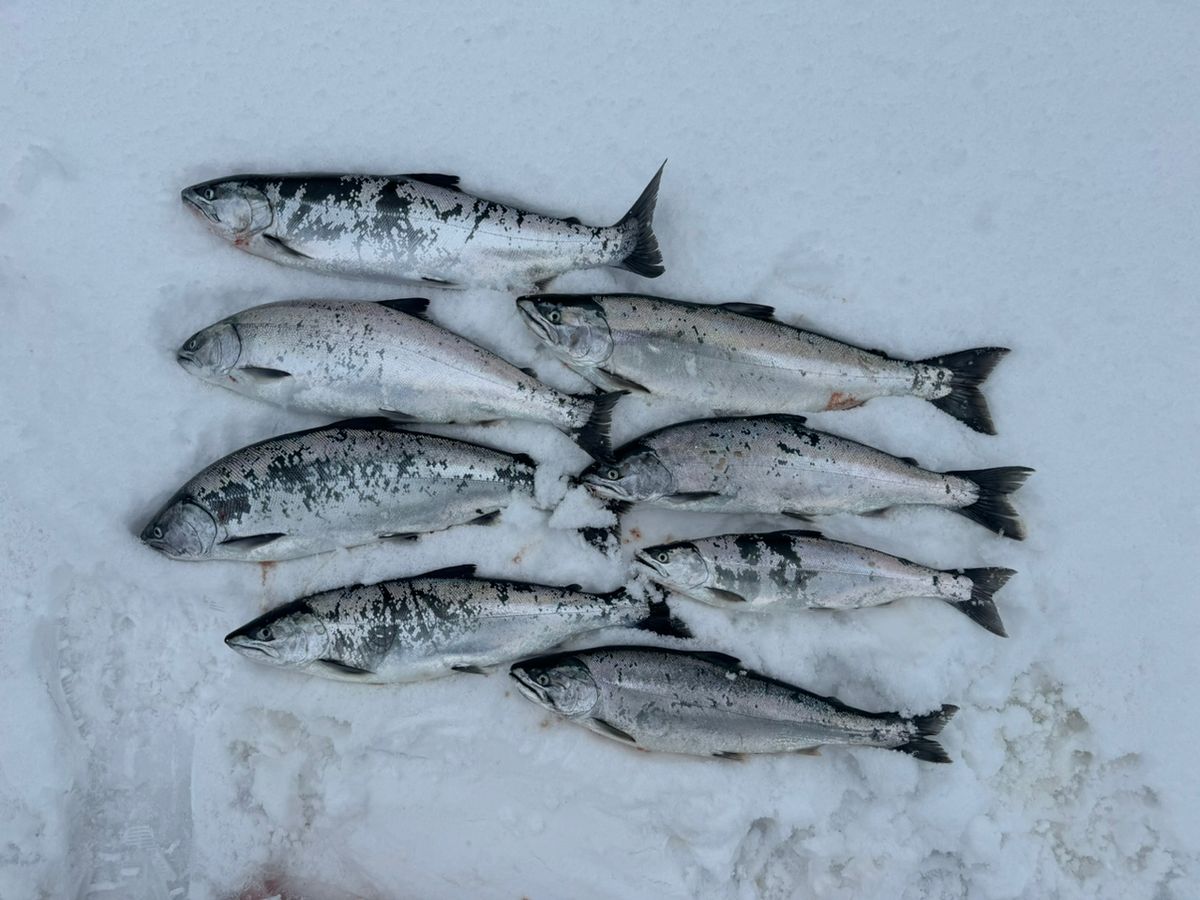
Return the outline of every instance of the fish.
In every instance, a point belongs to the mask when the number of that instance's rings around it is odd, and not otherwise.
[[[187,187],[181,193],[182,202],[218,236],[249,253],[283,265],[331,275],[397,282],[422,282],[442,287],[507,289],[534,287],[571,270],[603,266],[619,267],[651,279],[665,271],[652,222],[663,170],[661,166],[627,214],[611,226],[584,225],[576,218],[559,218],[480,198],[461,190],[458,176],[441,174],[368,175],[364,174],[246,174],[214,179]]]
[[[917,361],[894,358],[881,351],[864,349],[778,321],[771,306],[738,302],[709,305],[638,294],[544,294],[518,298],[516,304],[525,324],[552,354],[590,382],[607,390],[619,389],[683,402],[723,414],[801,413],[853,409],[881,396],[913,396],[924,399],[976,431],[991,435],[997,433],[981,385],[1009,349],[998,347],[977,348]]]
[[[177,351],[178,363],[193,376],[241,394],[294,409],[345,417],[387,416],[403,422],[478,423],[502,419],[522,419],[548,424],[573,437],[589,454],[600,458],[608,453],[612,410],[622,392],[574,397],[541,383],[531,370],[521,370],[491,352],[426,319],[428,299],[408,298],[376,302],[288,301],[255,306],[228,317],[192,335]]]
[[[1018,540],[1025,538],[1025,528],[1007,495],[1018,489],[1034,470],[1020,466],[938,473],[921,468],[914,459],[899,458],[857,442],[807,427],[803,417],[787,415],[703,419],[672,425],[644,435],[618,449],[611,460],[596,461],[578,477],[591,493],[621,506],[637,503],[658,507],[707,512],[782,514],[794,518],[843,513],[870,514],[903,505],[929,505],[953,510],[995,533]]]
[[[774,607],[843,610],[878,606],[909,597],[940,598],[994,635],[1008,636],[992,597],[1016,572],[997,567],[942,571],[867,548],[829,539],[814,530],[791,530],[754,534],[731,534],[660,544],[635,551],[634,571],[667,589],[707,604],[738,610],[758,610]]]
[[[928,762],[951,762],[943,747],[934,739],[958,709],[949,704],[930,714],[911,717],[892,712],[869,712],[746,669],[737,658],[720,653],[639,646],[615,646],[552,654],[515,663],[509,670],[523,696],[561,717],[601,735],[636,749],[731,759],[762,753],[815,753],[821,746],[836,745],[875,747],[897,750]]]
[[[286,560],[388,539],[402,539],[471,522],[489,524],[518,496],[533,497],[535,464],[528,456],[510,454],[445,437],[404,431],[388,419],[379,417],[351,420],[267,439],[239,450],[211,464],[181,487],[141,531],[141,542],[171,558],[181,560],[234,560],[258,562]]]
[[[345,587],[294,600],[266,613],[226,636],[227,646],[253,661],[337,680],[370,683],[407,682],[436,678],[457,672],[484,673],[490,668],[554,648],[571,639],[608,627],[629,627],[680,638],[691,636],[686,625],[673,617],[664,600],[639,598],[622,589],[602,594],[583,592],[577,585],[558,587],[474,577],[474,565],[451,567],[406,579]]]

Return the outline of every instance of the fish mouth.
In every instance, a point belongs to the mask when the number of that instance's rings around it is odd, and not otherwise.
[[[553,704],[547,692],[533,681],[525,672],[513,666],[509,673],[511,678],[516,681],[519,691],[526,699],[543,706],[553,708]]]
[[[239,630],[231,633],[225,637],[224,641],[227,646],[239,653],[251,659],[273,659],[274,655],[266,646],[244,634]]]
[[[517,299],[516,304],[518,311],[526,325],[543,342],[550,345],[558,345],[557,335],[549,326],[537,310],[535,298],[526,296]]]
[[[626,500],[625,496],[612,484],[605,481],[594,475],[583,474],[578,480],[580,484],[593,494],[604,499]]]
[[[200,198],[193,188],[186,188],[181,191],[181,200],[188,209],[206,222],[217,223],[215,212],[210,204]]]
[[[639,550],[635,552],[634,557],[635,563],[646,569],[651,577],[665,577],[666,573],[659,563],[653,558],[648,548],[647,550]]]

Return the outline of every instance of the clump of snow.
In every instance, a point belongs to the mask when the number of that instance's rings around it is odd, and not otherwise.
[[[0,455],[0,679],[0,897],[852,897],[1195,896],[1197,889],[1196,681],[1197,414],[1197,145],[1194,7],[944,9],[616,7],[524,10],[407,4],[403,16],[372,6],[213,4],[156,8],[11,3],[1,8],[0,103]],[[306,593],[472,561],[482,574],[611,589],[625,581],[632,546],[785,522],[637,511],[606,541],[607,513],[568,484],[588,458],[550,427],[509,423],[454,432],[540,461],[537,501],[509,508],[498,523],[269,566],[175,563],[137,544],[136,532],[163,500],[202,465],[253,440],[319,423],[200,383],[178,368],[172,350],[196,329],[252,304],[290,298],[380,299],[418,292],[289,271],[231,249],[181,209],[180,187],[234,171],[338,170],[458,172],[467,189],[598,223],[617,221],[667,155],[656,227],[668,271],[653,283],[613,270],[570,274],[554,290],[647,290],[687,299],[773,303],[784,319],[914,359],[995,343],[1014,348],[986,386],[1000,436],[986,439],[918,400],[880,400],[812,423],[944,469],[1027,463],[1039,471],[1016,497],[1031,539],[1003,542],[953,514],[921,509],[819,523],[827,533],[938,566],[1009,565],[1020,573],[996,598],[1011,638],[999,641],[945,605],[921,599],[847,614],[736,614],[673,600],[704,646],[736,654],[754,667],[863,707],[921,712],[950,701],[963,709],[942,735],[954,765],[923,765],[901,754],[862,749],[731,763],[635,753],[556,720],[518,696],[502,673],[396,687],[357,687],[255,666],[223,647],[224,634],[268,607]],[[538,349],[503,293],[429,291],[432,317],[573,392],[588,386]],[[624,399],[615,418],[615,443],[697,411]]]

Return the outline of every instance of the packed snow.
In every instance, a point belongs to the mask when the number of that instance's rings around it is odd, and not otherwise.
[[[0,4],[0,385],[0,575],[0,898],[718,898],[1197,897],[1197,664],[1198,376],[1200,9],[1185,4],[1011,5],[604,4],[593,7],[501,4]],[[406,686],[354,686],[253,665],[221,644],[224,634],[272,605],[319,590],[470,562],[489,575],[610,590],[623,582],[633,545],[786,523],[777,519],[634,512],[610,554],[575,531],[612,518],[568,480],[588,459],[548,426],[504,424],[458,432],[539,460],[538,501],[512,507],[498,524],[272,565],[172,562],[138,543],[137,530],[175,488],[210,461],[256,439],[320,423],[204,384],[179,369],[172,351],[193,331],[246,306],[278,299],[430,296],[432,318],[570,390],[586,385],[539,349],[504,293],[405,289],[305,275],[238,252],[206,232],[178,201],[182,186],[238,171],[452,172],[469,191],[600,224],[618,219],[667,157],[656,221],[667,273],[653,282],[607,268],[559,278],[555,290],[646,290],[688,300],[771,303],[782,319],[913,359],[988,344],[1014,348],[986,386],[1000,436],[977,435],[920,400],[888,399],[811,421],[939,469],[1031,464],[1038,472],[1014,498],[1031,532],[1024,544],[996,538],[959,516],[929,509],[822,522],[827,533],[937,566],[1009,565],[1020,573],[996,598],[1011,638],[998,639],[932,599],[849,613],[732,614],[675,600],[703,647],[736,654],[750,666],[862,707],[922,712],[949,701],[963,708],[943,734],[949,767],[869,748],[728,762],[637,753],[558,720],[521,698],[503,671]],[[625,399],[616,418],[617,443],[689,411]]]

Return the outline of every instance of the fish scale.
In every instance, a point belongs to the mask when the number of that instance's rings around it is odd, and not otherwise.
[[[730,534],[664,544],[636,551],[635,569],[662,586],[699,601],[735,610],[757,610],[775,607],[842,610],[879,606],[910,597],[927,597],[941,599],[995,634],[1006,636],[992,597],[1014,573],[1002,568],[969,569],[958,572],[937,570],[871,549],[828,539],[812,531],[782,531],[759,534]]]
[[[434,174],[373,175],[353,174],[237,175],[184,188],[182,199],[215,232],[244,251],[286,265],[332,275],[502,289],[533,286],[570,270],[607,265],[619,266],[652,278],[662,272],[661,257],[651,226],[661,172],[661,167],[627,215],[612,226],[585,225],[574,219],[539,214],[468,194],[459,187],[457,176]]]
[[[552,353],[586,379],[605,389],[625,389],[725,413],[797,413],[849,409],[883,396],[913,396],[929,401],[980,432],[995,433],[987,403],[979,387],[1007,350],[1003,348],[980,348],[922,361],[896,359],[879,351],[867,350],[775,320],[772,307],[749,303],[699,304],[639,294],[541,294],[517,299],[517,306],[526,324]]]
[[[698,420],[669,426],[644,435],[618,449],[611,460],[592,464],[579,478],[594,493],[605,499],[692,511],[783,514],[794,517],[848,513],[865,514],[905,505],[926,505],[954,510],[994,531],[1016,539],[1024,538],[1024,529],[1008,498],[1033,470],[1022,467],[939,473],[923,469],[914,460],[899,458],[851,440],[809,428],[801,416],[771,415]]]
[[[648,601],[621,590],[607,594],[588,593],[577,589],[469,577],[475,567],[463,566],[411,578],[336,589],[288,603],[252,621],[227,637],[227,644],[252,660],[329,678],[377,683],[412,681],[451,674],[455,670],[477,671],[555,647],[570,639],[607,627],[636,627],[676,636],[687,636],[686,626],[671,618],[665,603]]]
[[[176,558],[260,561],[287,559],[375,541],[387,536],[435,531],[490,515],[507,507],[515,496],[533,496],[534,470],[531,460],[449,438],[400,430],[383,418],[350,421],[274,438],[245,447],[216,462],[187,482],[146,527],[141,538],[153,547]],[[185,527],[206,530],[198,546],[186,552],[172,540]]]
[[[203,329],[185,342],[177,355],[182,366],[197,377],[230,390],[282,406],[338,416],[378,416],[435,423],[475,423],[514,418],[548,424],[576,438],[584,449],[599,457],[607,452],[611,409],[620,395],[571,396],[542,383],[530,372],[516,367],[489,351],[424,318],[428,301],[421,298],[377,302],[292,301],[262,305],[244,310]]]
[[[643,750],[732,758],[753,753],[808,752],[825,745],[865,746],[899,750],[926,761],[949,762],[943,748],[933,739],[957,710],[949,705],[930,715],[907,718],[897,713],[865,711],[746,669],[738,660],[721,654],[636,646],[614,646],[567,652],[526,660],[509,669],[524,696],[549,710],[603,736]]]

